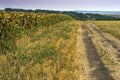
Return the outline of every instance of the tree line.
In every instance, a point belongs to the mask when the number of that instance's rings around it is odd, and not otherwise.
[[[33,10],[29,9],[25,10],[27,9],[19,9],[15,8],[17,9],[13,8],[15,9],[11,8],[5,8],[5,11],[11,11],[24,12],[29,12],[42,13],[50,13],[61,14],[65,14],[71,16],[77,20],[120,20],[120,18],[118,18],[106,15],[94,14],[89,13],[83,14],[85,13],[80,13],[72,11],[61,11],[47,10],[43,10],[39,9]]]

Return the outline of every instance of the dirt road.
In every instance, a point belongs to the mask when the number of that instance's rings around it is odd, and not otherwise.
[[[80,56],[81,63],[82,67],[81,65],[81,71],[82,69],[84,76],[83,74],[81,78],[80,76],[80,80],[120,80],[120,48],[119,44],[120,46],[120,41],[115,38],[112,36],[103,32],[97,27],[93,24],[89,22],[83,22],[83,23],[80,28],[79,46],[80,47],[79,49],[81,52],[81,58]]]

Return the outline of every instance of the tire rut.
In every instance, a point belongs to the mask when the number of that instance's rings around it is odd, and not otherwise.
[[[87,29],[86,23],[83,23],[81,27],[83,31],[82,36],[83,36],[83,40],[86,48],[87,54],[86,55],[88,56],[86,56],[88,60],[91,71],[91,74],[92,80],[114,80],[112,76],[111,77],[110,72],[104,65],[104,64],[100,58],[100,56],[98,54],[96,47],[95,47],[93,42],[92,41],[91,37],[90,37],[88,32]]]
[[[78,38],[77,42],[78,41],[77,47],[78,45],[78,51],[77,52],[79,53],[80,65],[80,76],[79,80],[94,80],[92,79],[91,78],[90,73],[90,69],[88,61],[86,56],[86,52],[85,45],[84,45],[82,33],[83,31],[81,28],[80,26],[78,30],[79,32],[79,33],[77,37],[78,37],[77,40]]]

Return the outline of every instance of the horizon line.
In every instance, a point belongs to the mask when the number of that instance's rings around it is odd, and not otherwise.
[[[38,8],[33,9],[27,8],[16,8],[6,7],[9,8],[14,9],[18,9],[31,10],[35,10],[40,9],[41,10],[45,10],[58,11],[101,11],[114,12],[120,12],[119,10],[87,10],[79,9],[81,10],[76,9],[72,10],[68,10],[66,9],[67,10],[63,10],[51,9],[44,9],[40,8],[42,9]],[[0,8],[0,10],[5,10],[7,8]]]

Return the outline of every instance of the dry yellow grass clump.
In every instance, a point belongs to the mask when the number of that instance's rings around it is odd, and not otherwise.
[[[0,55],[0,80],[78,80],[80,75],[79,68],[80,64],[78,55],[77,50],[78,49],[77,44],[78,40],[77,42],[78,29],[80,25],[80,22],[74,21],[65,21],[51,26],[41,27],[38,30],[38,31],[33,34],[29,36],[24,35],[23,37],[17,40],[17,49],[15,53],[9,53],[5,55]]]

